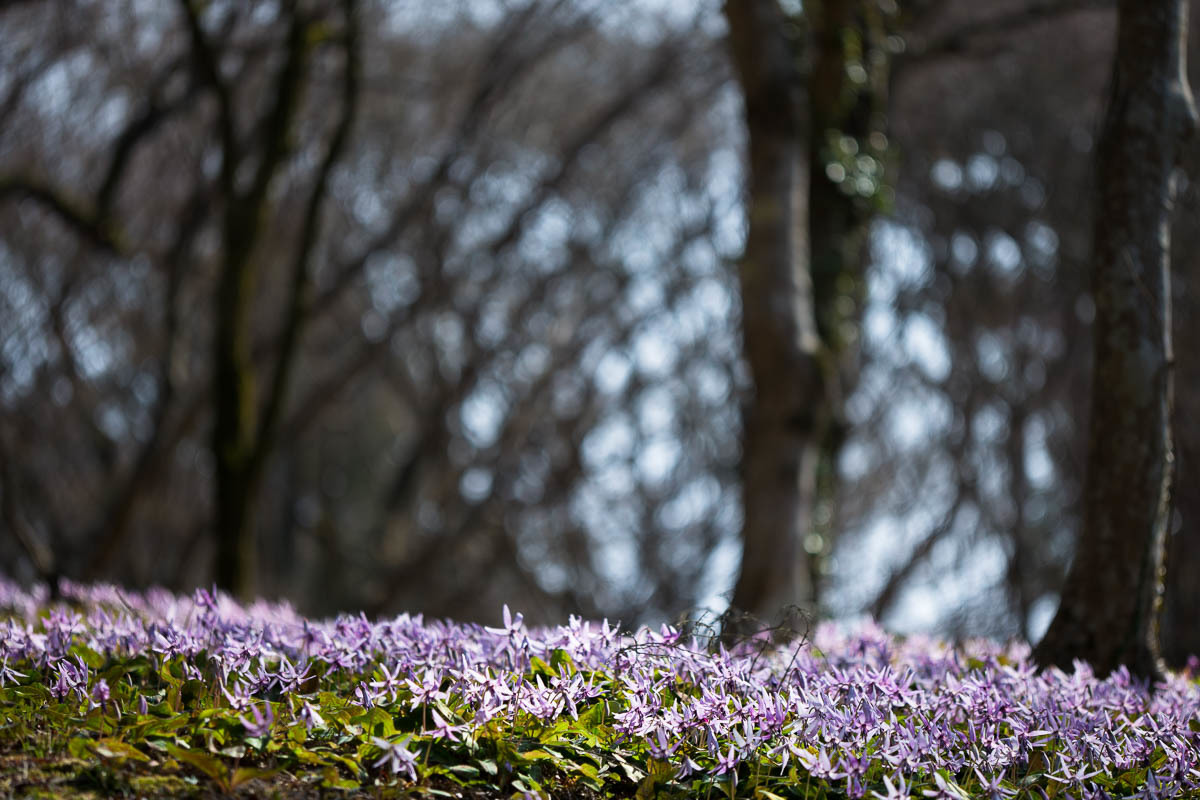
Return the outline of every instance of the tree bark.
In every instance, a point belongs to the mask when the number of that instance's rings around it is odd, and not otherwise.
[[[256,546],[253,526],[255,505],[266,464],[275,446],[302,334],[309,317],[312,263],[329,176],[345,147],[356,114],[360,67],[357,36],[356,0],[341,0],[345,26],[341,43],[346,59],[342,77],[342,109],[306,200],[299,242],[294,255],[282,329],[270,381],[261,407],[255,390],[260,378],[252,353],[251,312],[258,270],[254,252],[265,232],[270,185],[287,161],[298,107],[305,87],[305,75],[311,48],[309,23],[299,9],[291,7],[285,59],[275,84],[274,103],[263,119],[263,139],[258,164],[249,188],[238,192],[233,175],[243,156],[233,135],[226,89],[212,64],[214,56],[192,11],[190,18],[194,51],[206,70],[209,84],[218,93],[223,159],[221,184],[227,199],[222,229],[224,251],[214,308],[213,372],[214,420],[212,447],[215,464],[216,550],[213,574],[218,586],[246,598],[253,590]]]
[[[1200,580],[1196,580],[1200,573],[1200,508],[1197,504],[1197,492],[1193,489],[1186,500],[1178,504],[1183,526],[1168,537],[1167,557],[1170,568],[1169,578],[1166,582],[1161,627],[1161,643],[1163,659],[1168,666],[1177,669],[1185,669],[1191,657],[1200,657]],[[1181,442],[1180,470],[1180,486],[1194,483],[1197,477],[1196,456]]]
[[[1180,0],[1120,0],[1117,45],[1109,104],[1098,149],[1099,202],[1093,240],[1094,366],[1082,530],[1057,613],[1034,655],[1038,663],[1070,668],[1074,659],[1088,660],[1100,675],[1124,664],[1141,677],[1161,676],[1156,617],[1161,602],[1172,465],[1171,434],[1170,223],[1175,191],[1174,173],[1185,143],[1195,133],[1195,111],[1185,72],[1186,4]]]
[[[883,191],[887,141],[887,103],[890,61],[887,41],[893,16],[875,0],[810,0],[804,4],[806,22],[810,31],[811,67],[806,78],[811,112],[809,213],[810,267],[815,324],[822,346],[828,422],[821,431],[812,530],[817,535],[805,544],[815,607],[820,611],[825,560],[835,545],[837,533],[838,460],[849,429],[843,402],[855,389],[859,377],[861,329],[866,293],[866,246]],[[850,78],[850,65],[864,68],[867,78],[859,82]],[[847,142],[855,147],[851,154],[843,150]],[[854,168],[845,170],[847,155]],[[875,169],[860,170],[863,164]]]
[[[743,346],[756,393],[744,412],[742,467],[744,517],[742,563],[730,609],[766,622],[790,605],[816,611],[823,555],[832,538],[808,535],[832,532],[837,455],[846,431],[841,400],[855,384],[863,292],[863,249],[879,197],[840,164],[845,141],[857,146],[853,163],[877,166],[866,185],[877,190],[881,187],[888,60],[885,54],[888,14],[874,3],[855,0],[811,0],[800,19],[788,19],[775,0],[727,0],[732,58],[743,89],[748,146],[747,244],[739,269],[743,306]],[[865,82],[848,78],[848,64],[869,65]]]
[[[810,528],[821,432],[828,416],[809,268],[809,121],[795,54],[787,35],[786,19],[775,0],[729,0],[724,8],[729,24],[733,61],[743,89],[748,145],[747,241],[738,271],[742,298],[743,349],[754,385],[753,400],[745,407],[741,470],[744,514],[742,564],[731,602],[732,610],[768,620],[790,605],[809,605],[814,594],[802,541]]]
[[[1185,668],[1190,656],[1200,656],[1200,553],[1200,395],[1185,390],[1179,393],[1174,411],[1173,432],[1176,450],[1175,481],[1172,496],[1174,511],[1167,544],[1167,557],[1170,569],[1166,582],[1161,627],[1162,654],[1166,664],[1174,668]],[[1181,341],[1196,341],[1200,334],[1200,288],[1186,279],[1199,273],[1200,265],[1192,251],[1176,252],[1174,275],[1185,278],[1176,288],[1177,313],[1173,315],[1176,338]],[[1200,353],[1186,349],[1177,355],[1176,380],[1180,387],[1200,387]]]
[[[216,554],[213,573],[218,586],[245,598],[252,593],[254,568],[253,507],[261,477],[260,424],[256,386],[258,382],[251,351],[251,312],[259,270],[253,254],[265,227],[269,186],[288,152],[294,113],[299,103],[308,51],[307,28],[294,8],[287,38],[287,56],[277,81],[274,105],[266,116],[261,158],[249,189],[239,192],[232,176],[243,156],[231,135],[223,133],[223,187],[226,192],[223,225],[223,260],[215,295],[213,357],[214,424],[212,446],[215,464],[215,488]]]

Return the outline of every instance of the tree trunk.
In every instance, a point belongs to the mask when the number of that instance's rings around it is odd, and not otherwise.
[[[1099,202],[1093,242],[1094,370],[1084,496],[1083,526],[1057,614],[1035,652],[1038,663],[1070,668],[1073,659],[1087,660],[1102,675],[1125,663],[1136,675],[1154,677],[1160,674],[1156,614],[1161,598],[1172,461],[1170,429],[1171,355],[1169,267],[1171,213],[1175,191],[1174,171],[1185,141],[1194,133],[1195,113],[1184,69],[1186,6],[1181,0],[1120,0],[1118,36],[1110,99],[1098,150]]]
[[[1166,584],[1161,625],[1161,641],[1163,660],[1172,668],[1181,669],[1187,666],[1190,657],[1200,657],[1200,538],[1200,495],[1194,487],[1187,498],[1177,506],[1183,526],[1168,537],[1167,555],[1170,571]],[[1194,486],[1198,478],[1194,452],[1188,452],[1181,441],[1180,475],[1185,476],[1178,484]]]
[[[806,104],[785,20],[776,0],[729,0],[725,5],[734,64],[743,88],[748,142],[747,240],[739,271],[742,305],[744,352],[754,384],[754,398],[745,408],[741,470],[744,512],[742,565],[731,602],[733,610],[771,621],[786,605],[809,605],[814,594],[802,541],[810,528],[820,438],[827,414],[809,267],[808,208],[809,176],[809,136]]]
[[[247,213],[231,200],[225,228],[225,258],[215,299],[214,315],[213,384],[214,421],[212,447],[214,456],[216,545],[214,578],[218,586],[241,597],[249,597],[252,592],[253,558],[252,515],[257,479],[253,473],[257,415],[255,370],[250,349],[250,307],[254,294],[255,267],[250,256],[258,230],[238,215]]]
[[[295,260],[280,347],[274,361],[274,374],[261,409],[256,394],[258,372],[251,351],[251,313],[260,266],[254,254],[266,230],[269,210],[269,188],[289,155],[296,113],[300,105],[311,46],[307,17],[293,5],[289,9],[286,56],[275,82],[272,104],[262,118],[261,153],[248,188],[238,190],[234,176],[245,155],[234,136],[230,94],[215,66],[215,56],[189,5],[194,51],[207,68],[208,81],[218,96],[222,149],[221,183],[225,205],[222,227],[224,255],[214,303],[213,375],[214,419],[212,447],[215,464],[215,495],[216,551],[213,576],[220,587],[246,599],[252,594],[255,565],[254,509],[265,464],[272,449],[306,312],[310,261],[318,223],[318,215],[330,169],[344,143],[353,112],[356,75],[354,0],[344,0],[347,28],[343,38],[347,56],[342,114],[307,201]]]
[[[1200,396],[1194,391],[1179,392],[1174,410],[1173,427],[1176,454],[1175,477],[1172,498],[1175,511],[1167,541],[1167,557],[1170,569],[1166,582],[1161,627],[1162,654],[1167,665],[1177,669],[1185,667],[1190,656],[1200,656],[1200,560]],[[1200,334],[1200,287],[1187,280],[1176,286],[1177,313],[1173,315],[1176,339],[1180,341],[1196,341]],[[1200,387],[1200,353],[1188,349],[1178,354],[1176,371],[1177,385],[1181,387]],[[1200,274],[1200,265],[1192,251],[1176,253],[1175,275],[1189,277]]]
[[[849,429],[843,402],[856,388],[860,369],[861,324],[865,305],[866,243],[885,188],[887,102],[890,64],[888,38],[895,16],[875,0],[810,0],[804,4],[812,66],[806,79],[812,123],[808,144],[810,171],[809,208],[810,268],[815,323],[822,347],[828,421],[821,433],[813,514],[812,536],[805,544],[815,607],[820,611],[822,575],[837,538],[838,460]],[[850,80],[850,65],[864,68],[866,81]]]

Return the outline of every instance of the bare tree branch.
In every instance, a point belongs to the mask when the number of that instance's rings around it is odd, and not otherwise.
[[[117,232],[107,223],[85,209],[81,204],[55,189],[33,180],[16,176],[0,177],[0,202],[11,199],[32,201],[56,217],[82,238],[109,255],[123,256],[125,249]]]
[[[221,179],[222,194],[230,201],[234,195],[236,169],[240,154],[237,144],[233,118],[232,101],[230,89],[220,75],[218,57],[208,39],[193,0],[179,0],[187,22],[191,45],[191,54],[201,78],[216,97],[218,109],[217,119],[218,139],[222,149]]]
[[[361,61],[356,0],[342,0],[346,28],[343,37],[343,49],[345,61],[341,91],[342,110],[310,192],[301,224],[299,244],[293,260],[290,295],[273,378],[260,417],[251,473],[261,470],[273,447],[282,419],[282,409],[289,386],[291,373],[299,352],[300,338],[309,313],[313,254],[321,225],[320,212],[327,199],[327,184],[333,168],[344,152],[358,109]]]
[[[167,419],[174,406],[176,387],[172,372],[180,332],[179,297],[185,270],[187,252],[207,217],[210,200],[210,186],[200,183],[183,213],[183,219],[165,259],[167,277],[163,299],[164,316],[163,349],[159,361],[158,387],[150,435],[134,460],[134,465],[121,484],[111,492],[109,503],[97,529],[88,539],[93,542],[83,574],[94,581],[101,575],[127,536],[135,508],[147,484],[156,474],[163,458],[177,439],[168,429]],[[187,429],[181,426],[174,432],[180,436]]]
[[[148,98],[140,114],[131,121],[117,138],[103,179],[97,192],[95,206],[97,219],[102,223],[109,219],[113,200],[123,178],[129,161],[139,145],[155,132],[165,122],[177,113],[186,108],[195,95],[195,86],[190,84],[180,96],[166,102],[160,101],[159,94],[174,75],[178,65],[173,65],[167,68],[151,88]]]
[[[922,64],[941,58],[972,55],[982,42],[1002,40],[1031,27],[1056,20],[1064,16],[1093,10],[1109,10],[1115,8],[1113,0],[1032,0],[1025,7],[973,21],[924,41],[910,43],[905,51],[895,57],[893,71],[897,74],[905,68]]]

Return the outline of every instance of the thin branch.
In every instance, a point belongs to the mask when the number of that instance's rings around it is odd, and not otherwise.
[[[497,37],[486,58],[482,59],[475,90],[455,126],[455,130],[431,174],[395,211],[386,229],[376,236],[357,254],[338,265],[328,286],[314,300],[311,310],[315,316],[321,315],[336,303],[360,275],[368,259],[394,242],[422,212],[428,208],[438,190],[444,186],[451,167],[474,138],[478,138],[484,129],[483,122],[488,113],[503,96],[503,91],[510,89],[536,66],[589,30],[582,24],[545,47],[535,49],[532,54],[512,61],[507,54],[516,49],[515,42],[522,32],[521,25],[538,4],[531,4],[527,12],[518,15]]]
[[[0,126],[4,126],[10,116],[16,112],[29,88],[34,82],[34,76],[42,72],[53,59],[52,50],[48,50],[32,65],[28,66],[10,79],[9,88],[4,98],[0,102]]]
[[[1055,21],[1065,16],[1087,11],[1114,9],[1113,0],[1032,0],[1026,6],[984,19],[975,20],[925,41],[910,45],[906,51],[896,56],[893,62],[893,73],[898,72],[903,67],[926,63],[938,58],[973,55],[981,41],[991,40],[1018,33],[1036,25]]]
[[[156,474],[163,457],[185,429],[181,426],[174,437],[167,428],[167,418],[174,404],[176,388],[172,373],[180,327],[179,300],[188,250],[204,223],[210,201],[210,187],[201,184],[194,193],[183,215],[183,221],[166,256],[167,278],[163,299],[164,311],[163,350],[159,360],[158,389],[150,436],[141,449],[122,485],[114,490],[102,521],[90,540],[95,542],[83,574],[92,581],[100,577],[109,562],[127,536],[135,508],[145,486]]]
[[[222,161],[220,181],[224,196],[228,199],[234,197],[236,165],[240,157],[234,128],[231,92],[220,75],[217,57],[205,33],[193,0],[179,0],[188,24],[193,59],[203,81],[216,96],[218,108],[217,129],[222,151]]]
[[[508,226],[484,246],[494,256],[517,239],[534,218],[534,212],[571,174],[587,145],[605,134],[632,109],[634,99],[643,99],[646,91],[660,85],[666,79],[670,58],[663,58],[642,76],[633,89],[601,111],[570,140],[557,167],[510,218]],[[392,318],[384,333],[376,342],[367,342],[354,358],[346,361],[330,376],[316,385],[300,403],[285,425],[289,437],[296,435],[352,384],[355,378],[371,366],[379,355],[388,352],[391,337],[411,320],[411,312],[407,311]],[[406,207],[394,218],[393,225],[352,260],[342,265],[332,286],[324,291],[313,303],[311,314],[318,315],[327,310],[360,272],[366,261],[399,234],[398,222],[407,221],[410,208]],[[507,274],[499,269],[482,292],[486,296]],[[690,117],[681,114],[671,132],[680,134]],[[528,301],[512,315],[519,320],[529,310]],[[544,274],[537,285],[543,289],[554,275]],[[438,298],[424,297],[424,306],[433,308]],[[536,285],[531,291],[531,295],[539,289]],[[467,375],[459,384],[465,384]]]
[[[25,553],[40,579],[51,585],[55,583],[56,572],[53,554],[44,544],[32,537],[21,520],[17,502],[19,495],[16,489],[11,469],[14,460],[8,454],[0,437],[0,498],[0,519]]]
[[[76,270],[71,270],[61,284],[53,300],[48,305],[50,328],[58,347],[74,397],[85,398],[92,395],[90,382],[86,377],[76,355],[76,346],[68,329],[66,308],[72,297],[72,292],[79,274]],[[117,461],[119,444],[101,428],[90,408],[84,407],[79,412],[80,423],[87,433],[95,457],[104,471],[111,469]]]
[[[263,118],[264,150],[249,189],[244,197],[240,199],[238,212],[254,215],[252,219],[241,218],[240,223],[252,226],[256,224],[270,184],[290,150],[293,122],[299,105],[304,84],[305,70],[310,47],[308,40],[309,26],[301,12],[293,8],[286,38],[287,55],[273,90],[275,102]]]
[[[122,256],[125,250],[116,231],[107,223],[85,209],[77,202],[51,187],[36,181],[16,176],[0,177],[0,202],[11,199],[32,201],[55,216],[84,239],[108,254]]]
[[[899,597],[900,590],[904,588],[913,573],[931,554],[936,545],[952,532],[960,510],[966,504],[967,492],[960,490],[937,526],[930,530],[922,541],[916,546],[903,565],[892,571],[882,589],[871,604],[870,613],[874,618],[879,619],[888,611]]]
[[[270,452],[281,423],[282,411],[304,326],[309,317],[313,254],[320,229],[320,213],[326,198],[328,182],[334,166],[342,156],[357,114],[361,73],[361,64],[356,0],[343,0],[346,27],[343,39],[345,59],[341,91],[343,102],[341,113],[308,199],[301,227],[301,239],[294,258],[290,293],[283,332],[280,337],[278,362],[260,418],[252,472],[259,470]]]
[[[570,334],[557,343],[552,343],[550,364],[525,391],[523,413],[509,413],[498,433],[495,449],[505,456],[492,467],[499,483],[502,477],[511,483],[518,473],[515,462],[520,457],[520,445],[527,441],[537,422],[545,418],[547,412],[544,406],[550,400],[553,381],[565,364],[577,364],[584,351],[592,342],[580,315],[576,315]],[[418,553],[403,563],[387,568],[386,589],[370,606],[377,613],[382,612],[394,599],[398,591],[418,576],[426,574],[454,543],[477,531],[477,522],[488,508],[500,501],[502,492],[498,485],[488,498],[471,507],[466,517],[453,530],[429,539]],[[714,219],[709,217],[682,233],[664,260],[668,263],[676,261],[689,246],[710,230]],[[440,422],[441,436],[423,436],[410,459],[398,469],[398,477],[416,468],[416,461],[429,451],[444,456],[445,446],[428,447],[428,443],[448,439],[445,422]],[[444,409],[447,403],[459,402],[473,390],[476,378],[484,372],[484,364],[476,362],[473,368],[456,387],[450,399],[442,399],[435,405]],[[620,326],[614,346],[629,342],[639,327],[642,318],[632,317]],[[613,268],[620,286],[626,286],[630,278],[629,273]],[[492,350],[491,356],[513,346],[507,339]],[[457,490],[459,474],[453,474],[453,479],[442,482],[452,490]],[[397,496],[385,498],[385,509],[395,511]],[[410,494],[416,487],[410,484],[404,487]],[[523,320],[527,313],[515,316]]]
[[[97,221],[105,222],[109,217],[114,197],[125,174],[126,167],[138,145],[157,130],[166,121],[186,107],[195,94],[195,86],[190,84],[181,96],[165,103],[159,101],[159,94],[174,75],[177,65],[173,65],[164,72],[150,89],[148,99],[141,113],[129,123],[116,140],[108,166],[98,191],[95,204]]]

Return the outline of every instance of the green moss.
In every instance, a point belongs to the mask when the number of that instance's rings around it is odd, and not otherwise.
[[[0,757],[0,796],[19,798],[45,798],[76,797],[81,795],[72,785],[80,769],[87,763],[77,759],[63,758],[49,760],[21,755]]]
[[[161,775],[145,775],[132,777],[129,782],[129,786],[137,796],[150,798],[159,797],[167,797],[178,798],[195,796],[198,792],[198,788],[179,776]]]
[[[71,757],[47,759],[18,755],[0,756],[0,797],[34,800],[96,800],[113,797],[164,798],[186,798],[199,796],[201,790],[195,782],[178,775],[136,775],[129,769]]]

